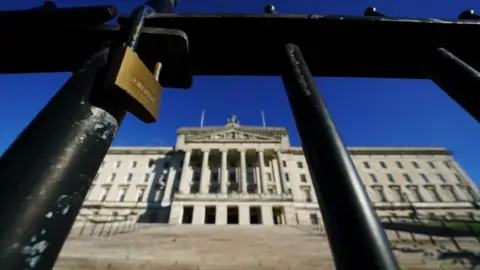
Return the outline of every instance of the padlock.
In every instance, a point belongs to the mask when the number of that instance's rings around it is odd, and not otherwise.
[[[155,75],[150,71],[132,48],[127,46],[124,46],[117,49],[112,58],[105,79],[105,88],[110,96],[119,98],[121,103],[125,106],[127,110],[142,121],[148,123],[156,122],[158,116],[160,101],[162,92],[162,88]]]

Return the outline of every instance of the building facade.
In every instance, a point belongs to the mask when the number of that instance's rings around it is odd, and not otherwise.
[[[219,225],[234,224],[293,225],[312,224],[323,228],[317,197],[301,147],[291,147],[286,128],[272,127],[244,126],[233,115],[224,126],[179,128],[175,147],[112,147],[101,166],[81,210],[76,224],[99,221],[129,221],[177,224],[214,224]],[[478,188],[452,157],[452,153],[443,148],[431,147],[349,147],[349,152],[375,209],[380,217],[389,216],[431,215],[451,218],[460,217],[480,218]]]

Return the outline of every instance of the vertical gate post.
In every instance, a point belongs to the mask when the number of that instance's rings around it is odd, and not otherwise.
[[[366,269],[373,270],[394,270],[399,268],[384,231],[365,192],[363,185],[337,131],[334,123],[318,90],[300,50],[295,44],[287,44],[284,48],[282,59],[282,77],[295,121],[312,178],[336,266],[340,270]]]
[[[92,105],[92,97],[100,97],[104,86],[104,70],[107,65],[110,49],[103,49],[88,60],[65,84],[25,129],[3,155],[0,160],[0,269],[52,269],[79,211],[96,173],[110,146],[126,113],[125,107],[108,98],[96,98]],[[159,0],[172,3],[173,0]],[[130,45],[135,44],[135,37]]]
[[[73,75],[20,135],[0,159],[0,202],[0,269],[48,269],[52,268],[82,204],[93,179],[125,115],[126,111],[108,102],[94,107],[90,102],[90,97],[101,77],[99,71],[107,64],[108,48],[94,56],[78,71]]]

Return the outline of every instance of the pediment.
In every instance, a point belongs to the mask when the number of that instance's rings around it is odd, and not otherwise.
[[[195,136],[189,136],[188,140],[199,141],[210,141],[212,142],[219,141],[223,142],[228,141],[265,141],[263,142],[270,141],[277,141],[278,139],[272,137],[246,132],[235,130],[229,130],[227,131],[217,132],[206,134],[199,135]]]

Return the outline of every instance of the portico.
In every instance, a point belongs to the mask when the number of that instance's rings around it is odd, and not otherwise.
[[[180,194],[191,194],[195,193],[206,194],[230,194],[234,193],[243,194],[272,194],[268,187],[276,187],[270,190],[277,190],[276,194],[284,194],[289,192],[286,186],[283,168],[280,154],[273,149],[248,149],[242,148],[238,149],[226,148],[186,149],[184,160],[182,166],[180,182]],[[272,173],[272,166],[279,164],[280,171],[275,174]],[[280,189],[276,188],[277,180],[280,184]],[[274,180],[273,175],[277,176]]]
[[[282,204],[293,204],[292,187],[286,181],[283,158],[281,151],[289,147],[288,134],[286,128],[241,126],[237,118],[232,115],[225,126],[213,127],[183,128],[178,131],[177,149],[184,152],[183,163],[181,167],[179,190],[174,196],[169,223],[178,224],[185,220],[195,224],[215,224],[219,225],[234,224],[258,224],[269,225],[285,223],[286,219],[281,219],[273,213],[278,213],[279,209],[283,209]],[[277,205],[274,210],[271,205]]]
[[[241,126],[235,116],[232,116],[224,127],[204,128],[192,128],[180,129],[177,144],[178,148],[184,151],[184,156],[180,181],[180,194],[274,194],[284,194],[289,193],[282,164],[281,149],[288,144],[288,132],[283,128],[271,128],[245,127]]]

